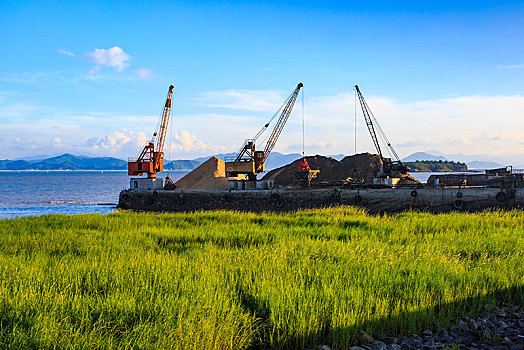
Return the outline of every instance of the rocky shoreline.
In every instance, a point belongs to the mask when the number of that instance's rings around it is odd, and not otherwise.
[[[365,333],[362,336],[362,345],[353,347],[349,350],[391,350],[428,349],[464,349],[468,350],[481,349],[502,349],[515,350],[524,349],[524,308],[511,305],[497,308],[490,312],[475,317],[462,319],[453,327],[435,334],[430,330],[424,330],[421,334],[408,337],[388,337],[377,341]],[[328,345],[317,346],[317,350],[331,350]]]

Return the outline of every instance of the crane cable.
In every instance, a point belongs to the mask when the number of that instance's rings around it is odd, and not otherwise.
[[[303,136],[303,140],[302,155],[304,159],[305,157],[305,121],[304,102],[304,92],[302,87],[302,125]]]
[[[294,93],[293,91],[284,102],[275,113],[271,118],[262,128],[255,136],[252,141],[256,141],[267,129],[276,116],[280,114],[283,109],[287,104],[292,97]],[[269,135],[266,135],[262,142],[263,144],[268,139]]]
[[[391,157],[397,161],[399,161],[400,160],[397,153],[396,152],[392,146],[389,140],[385,134],[385,133],[376,119],[374,115],[370,109],[370,114],[373,121],[379,132],[379,134],[388,147],[387,148],[389,153]]]
[[[152,143],[156,143],[156,136],[157,138],[159,131],[160,133],[160,129],[164,113],[165,106],[164,108],[163,106],[161,113],[160,112],[160,117],[157,121],[157,122],[153,136],[151,140]],[[156,144],[155,146],[157,146]],[[169,93],[168,94],[169,96]]]
[[[169,148],[168,155],[170,161],[171,159],[171,167],[174,167],[174,161],[172,161],[171,157],[171,153],[174,128],[173,123],[173,116],[172,109],[169,118],[171,119],[168,123],[168,129],[170,126],[170,130]],[[169,177],[169,168],[167,168],[167,177]],[[173,104],[171,100],[171,102],[171,107]]]
[[[356,156],[357,152],[357,92],[355,88],[352,89],[355,91],[354,99],[354,153]]]
[[[355,88],[353,88],[354,92],[355,92],[354,97],[354,161],[355,165],[354,166],[354,170],[358,169],[357,168],[357,162],[356,158],[357,150],[357,92]]]

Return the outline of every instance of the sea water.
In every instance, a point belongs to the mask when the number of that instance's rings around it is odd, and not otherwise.
[[[125,171],[22,171],[1,171],[0,176],[0,219],[50,214],[108,213],[116,210],[120,191],[129,187],[129,177]],[[187,172],[176,172],[169,175],[175,181],[182,177]],[[167,175],[161,172],[158,177],[164,177]]]

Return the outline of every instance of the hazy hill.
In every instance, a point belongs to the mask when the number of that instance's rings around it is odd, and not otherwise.
[[[166,164],[163,168],[167,170],[178,171],[190,171],[194,169],[204,162],[203,161],[197,160],[176,160]]]
[[[123,160],[111,157],[97,157],[75,156],[67,153],[62,155],[42,160],[33,161],[23,160],[0,160],[0,170],[123,170],[127,169],[127,162]]]
[[[404,162],[404,164],[410,167],[411,171],[420,172],[459,172],[468,170],[468,166],[464,163],[457,162],[451,161],[444,161],[440,160],[438,161],[422,161],[408,162]]]
[[[447,159],[446,157],[439,155],[434,155],[424,152],[416,152],[402,159],[403,162],[407,162],[426,161],[446,161]]]
[[[472,161],[467,163],[469,169],[488,169],[499,168],[504,167],[500,164],[495,162],[485,161]]]
[[[479,154],[467,155],[459,153],[453,154],[444,154],[437,150],[432,150],[430,151],[414,153],[404,158],[402,162],[431,161],[441,161],[451,160],[457,162],[466,163],[469,169],[486,169],[499,168],[503,166],[502,164],[510,164],[517,168],[522,167],[524,163],[524,156],[517,154],[500,156],[484,154]]]

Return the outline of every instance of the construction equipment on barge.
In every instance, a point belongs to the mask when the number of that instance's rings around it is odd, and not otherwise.
[[[298,167],[297,171],[295,171],[293,175],[294,179],[294,183],[300,187],[309,188],[311,187],[311,180],[317,177],[320,171],[321,170],[312,170],[307,161],[306,157],[304,155]]]
[[[147,178],[139,177],[135,178],[131,178],[131,189],[164,189],[163,178],[157,178],[156,174],[163,171],[164,154],[163,150],[170,118],[172,101],[172,97],[174,86],[170,85],[164,107],[155,131],[151,140],[145,145],[138,158],[128,158],[128,176],[140,176],[147,173]],[[168,186],[172,183],[170,179],[166,177],[166,183]]]
[[[247,139],[238,153],[235,159],[231,161],[226,161],[226,177],[236,177],[243,174],[247,176],[248,180],[255,182],[257,174],[265,171],[265,162],[270,154],[278,139],[290,115],[303,84],[299,83],[296,88],[270,120],[255,136],[253,139]],[[255,148],[255,143],[268,127],[273,119],[277,116],[280,111],[282,111],[279,118],[272,131],[263,151],[257,151]]]
[[[383,165],[383,174],[376,179],[380,182],[381,179],[388,179],[394,177],[399,177],[395,174],[406,174],[411,169],[403,164],[395,150],[377,121],[359,89],[358,85],[355,85],[356,92],[358,96],[367,127],[378,154],[379,155]],[[378,130],[381,137],[387,145],[389,152],[394,159],[384,157],[375,131],[375,127]]]

